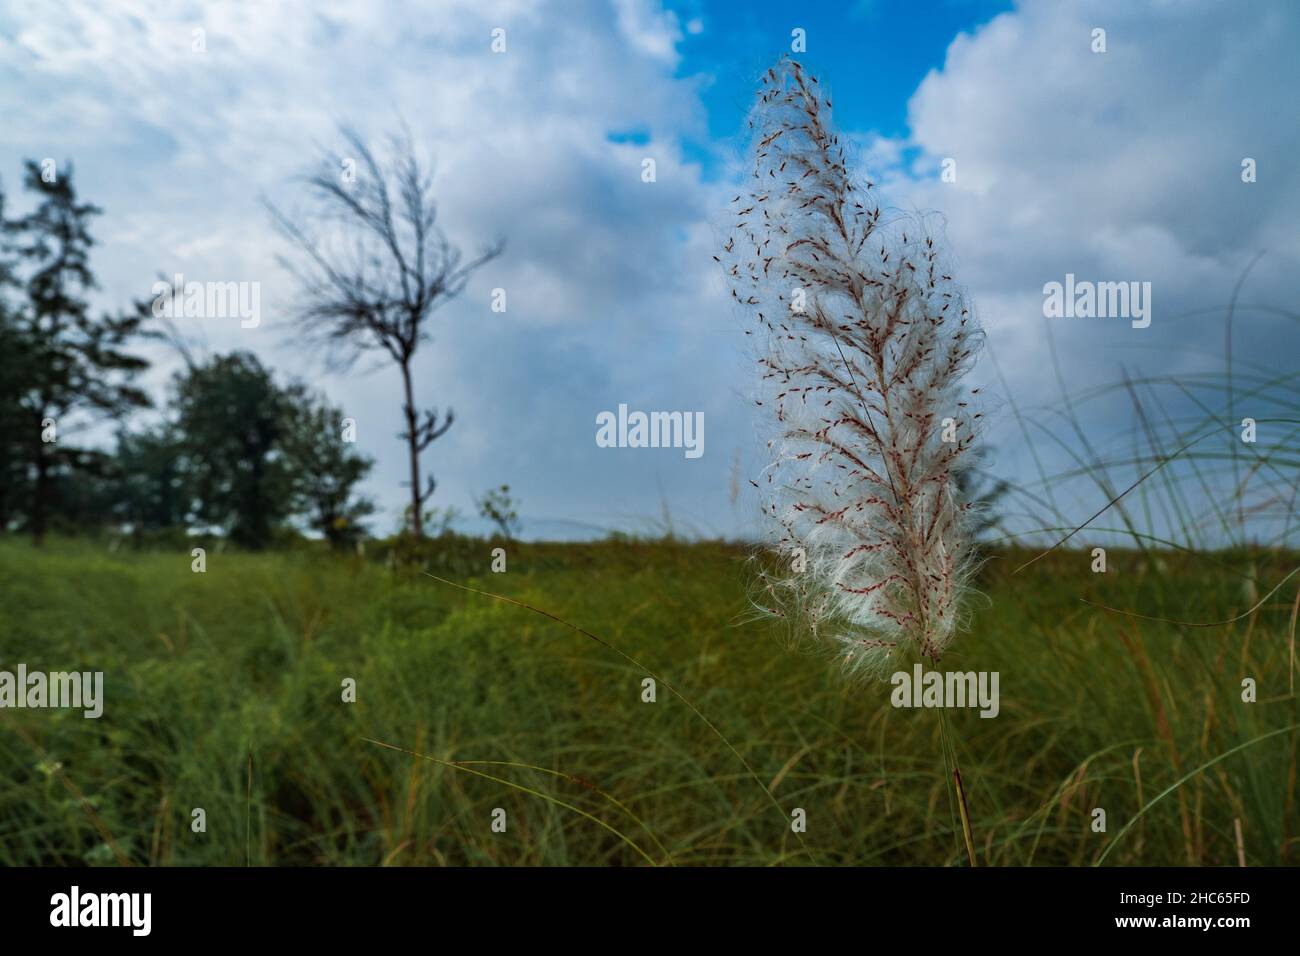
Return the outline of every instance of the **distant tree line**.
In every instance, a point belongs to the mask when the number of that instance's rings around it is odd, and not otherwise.
[[[89,263],[94,242],[90,225],[101,209],[77,199],[71,165],[59,169],[27,161],[23,185],[36,202],[33,211],[10,219],[0,183],[0,532],[30,534],[38,544],[50,533],[90,533],[113,529],[140,539],[160,530],[215,529],[243,547],[264,547],[284,528],[309,528],[341,547],[365,533],[364,522],[375,507],[355,491],[374,463],[346,441],[343,413],[299,382],[282,383],[250,352],[237,352],[196,360],[186,352],[184,366],[170,381],[167,404],[143,426],[131,421],[155,406],[139,383],[150,362],[130,350],[154,335],[149,304],[140,301],[118,314],[93,315],[87,298],[98,287]],[[95,425],[100,435],[115,431],[114,446],[102,449],[84,440]]]

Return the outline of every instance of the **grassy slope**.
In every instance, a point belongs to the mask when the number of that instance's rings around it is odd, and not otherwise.
[[[656,704],[640,702],[643,672],[589,639],[531,612],[370,563],[302,553],[209,554],[207,574],[192,574],[187,554],[111,554],[84,544],[56,543],[42,553],[11,539],[0,544],[0,668],[105,670],[108,702],[99,722],[61,711],[0,711],[0,864],[114,862],[105,834],[136,864],[644,864],[625,837],[658,863],[763,864],[810,861],[788,822],[793,807],[807,810],[806,845],[822,864],[961,863],[935,712],[892,709],[886,684],[845,688],[826,659],[789,648],[769,624],[739,625],[748,571],[739,552],[714,545],[538,545],[513,547],[507,574],[489,574],[489,544],[467,543],[435,565],[440,574],[544,607],[598,634],[674,683],[742,753],[782,806],[779,812],[730,749],[661,684]],[[1204,558],[1168,558],[1161,574],[1136,555],[1112,553],[1106,577],[1091,575],[1084,552],[1057,554],[1012,579],[1018,555],[1000,554],[988,565],[972,634],[959,641],[944,667],[1001,671],[1002,714],[992,721],[952,711],[981,864],[1089,864],[1146,801],[1227,749],[1300,720],[1287,679],[1294,578],[1256,614],[1230,627],[1195,630],[1114,617],[1079,603],[1080,595],[1183,619],[1220,620],[1247,609],[1239,581]],[[1119,842],[1106,863],[1235,865],[1234,819],[1240,819],[1249,864],[1296,862],[1295,731],[1266,739],[1206,769],[1158,803]],[[444,759],[524,763],[570,776],[516,766],[472,765],[532,792],[365,742],[363,735]],[[1292,566],[1262,558],[1259,577],[1270,587]],[[1258,680],[1259,703],[1240,702],[1242,676]],[[1090,831],[1091,808],[1108,810],[1108,834]],[[342,678],[358,680],[358,703],[340,702]],[[190,832],[191,808],[206,809],[207,833]],[[493,808],[508,811],[507,833],[490,831]]]

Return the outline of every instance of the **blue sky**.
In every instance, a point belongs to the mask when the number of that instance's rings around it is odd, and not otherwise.
[[[158,274],[261,283],[264,321],[254,330],[224,319],[192,321],[184,331],[211,351],[251,349],[282,374],[306,379],[357,420],[359,445],[378,462],[367,490],[383,508],[374,530],[392,530],[404,501],[397,376],[381,362],[340,376],[303,348],[290,319],[296,291],[260,199],[302,209],[293,181],[349,121],[375,146],[403,119],[436,166],[443,225],[467,251],[504,235],[508,250],[439,315],[415,368],[420,404],[456,408],[457,424],[427,455],[440,487],[433,503],[472,513],[474,496],[507,481],[518,494],[528,535],[556,537],[663,524],[704,534],[753,535],[757,505],[742,492],[765,458],[749,401],[752,359],[712,257],[744,164],[742,126],[758,75],[789,47],[793,28],[807,31],[806,61],[834,94],[836,119],[888,204],[933,213],[988,333],[988,352],[974,373],[1001,402],[987,434],[996,472],[1033,484],[1037,467],[1009,406],[1035,410],[1047,423],[1034,448],[1052,469],[1068,469],[1077,435],[1060,424],[1057,372],[1073,392],[1143,373],[1192,378],[1223,367],[1223,310],[1247,263],[1263,252],[1242,292],[1234,352],[1239,362],[1294,369],[1296,322],[1271,310],[1293,301],[1300,257],[1300,137],[1294,116],[1300,7],[1286,2],[1086,3],[874,2],[808,5],[640,0],[437,0],[197,3],[156,0],[69,0],[54,17],[16,0],[0,0],[0,180],[17,210],[21,158],[73,159],[80,193],[104,208],[95,263],[108,309],[147,295]],[[1065,277],[1152,281],[1156,315],[1150,328],[1044,318],[1042,285]],[[704,413],[706,454],[689,461],[679,451],[597,448],[595,416],[619,406]],[[1122,393],[1078,404],[1089,441],[1105,455],[1131,451],[1135,419]],[[1089,514],[1096,493],[1058,487],[1071,513]],[[149,383],[160,398],[174,362],[158,351]],[[1242,157],[1258,161],[1258,182],[1241,182]],[[508,312],[490,311],[492,289],[508,290]],[[506,30],[507,51],[490,51],[492,29]],[[944,158],[956,161],[955,183],[936,176]],[[1107,30],[1107,52],[1092,52],[1092,30]],[[641,181],[644,159],[656,160],[656,182]],[[193,50],[193,30],[204,30],[205,51]]]
[[[790,49],[795,28],[804,30],[805,52],[800,58],[816,73],[863,94],[842,102],[837,117],[845,129],[901,138],[906,132],[908,99],[927,73],[942,66],[948,46],[957,34],[971,31],[1014,5],[986,0],[944,0],[919,15],[916,5],[865,1],[810,5],[792,15],[790,4],[769,0],[740,4],[691,0],[664,4],[681,25],[677,78],[698,81],[699,100],[708,114],[702,134],[681,138],[683,153],[701,163],[706,179],[726,176],[729,170],[719,162],[719,146],[739,141],[746,116],[752,104],[755,77],[761,75],[779,54]],[[625,129],[612,134],[617,141],[645,141],[645,129]]]
[[[700,97],[708,112],[709,139],[723,142],[736,136],[753,101],[753,82],[790,43],[793,29],[805,30],[806,52],[801,58],[815,72],[840,87],[859,93],[839,104],[837,118],[846,130],[871,130],[893,138],[906,133],[908,99],[929,71],[941,67],[949,45],[958,33],[970,32],[1013,4],[978,0],[946,0],[921,9],[920,5],[867,1],[807,5],[793,13],[790,3],[758,0],[752,3],[735,4],[680,2],[666,4],[685,25],[678,76],[710,75]]]

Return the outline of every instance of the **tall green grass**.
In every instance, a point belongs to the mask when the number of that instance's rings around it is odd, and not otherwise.
[[[100,721],[57,710],[0,712],[0,863],[234,865],[964,864],[966,855],[949,801],[936,712],[891,708],[888,684],[844,687],[821,657],[790,647],[770,624],[741,624],[749,573],[741,550],[714,544],[612,542],[588,545],[511,545],[507,573],[490,573],[490,543],[447,539],[429,556],[439,574],[549,611],[607,641],[667,679],[706,716],[726,742],[661,684],[655,704],[641,702],[644,672],[598,643],[536,613],[376,562],[313,553],[209,554],[206,574],[192,573],[188,553],[109,551],[89,543],[56,542],[41,552],[18,540],[0,541],[0,667],[104,670],[107,702]],[[1296,564],[1285,551],[1208,554],[1111,550],[1107,576],[1092,575],[1087,552],[1062,548],[1014,576],[1031,552],[994,549],[980,583],[987,600],[943,667],[1001,672],[1001,714],[947,713],[970,801],[980,864],[1133,864],[1237,864],[1236,820],[1247,864],[1297,861],[1296,730],[1300,714],[1292,688],[1295,582],[1225,628],[1194,629],[1107,613],[1079,599],[1188,619],[1222,620],[1250,610],[1241,582],[1215,566],[1253,561],[1259,581],[1277,581]],[[1258,681],[1259,702],[1241,702],[1241,677]],[[804,808],[808,832],[792,834],[789,813]],[[343,678],[357,680],[358,702],[341,702]],[[207,833],[190,831],[194,807],[206,809]],[[1092,832],[1095,807],[1107,810],[1107,833]],[[493,809],[507,811],[506,833],[491,831]]]

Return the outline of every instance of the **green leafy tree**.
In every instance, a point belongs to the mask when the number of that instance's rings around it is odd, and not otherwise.
[[[285,432],[285,396],[268,369],[250,352],[234,352],[193,366],[174,378],[176,429],[190,479],[196,507],[194,517],[201,522],[223,527],[233,542],[253,549],[269,544],[275,529],[292,511],[292,476],[279,447]]]
[[[518,532],[520,527],[517,511],[517,502],[511,497],[509,485],[503,485],[488,492],[475,502],[480,515],[493,523],[503,537],[510,541]]]
[[[137,540],[146,532],[185,527],[188,523],[192,508],[191,479],[183,443],[172,427],[164,425],[134,433],[119,432],[114,460],[113,495],[109,510],[118,521],[130,525]]]
[[[115,468],[113,456],[99,449],[66,449],[60,457],[60,465],[51,476],[52,494],[52,509],[47,517],[48,530],[65,535],[85,534],[101,530],[111,523],[115,498]]]
[[[344,413],[301,385],[294,385],[286,392],[282,446],[292,487],[294,513],[304,516],[309,526],[320,533],[337,549],[357,540],[366,533],[363,521],[376,510],[371,500],[355,495],[356,486],[365,478],[373,466],[373,460],[356,452],[344,438]]]

